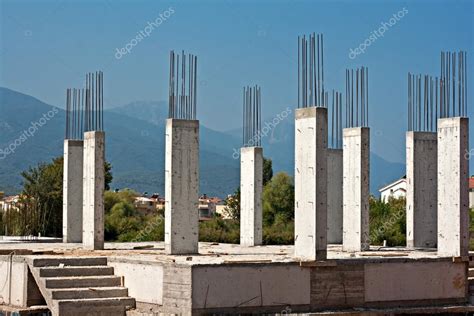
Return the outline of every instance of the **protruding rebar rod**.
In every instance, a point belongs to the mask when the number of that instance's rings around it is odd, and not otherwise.
[[[197,57],[191,54],[186,55],[184,51],[181,52],[181,56],[173,51],[171,51],[169,60],[170,64],[169,75],[169,80],[168,117],[177,119],[192,120],[196,119],[197,81]]]
[[[324,89],[324,71],[323,38],[322,34],[318,34],[312,33],[308,38],[305,36],[298,37],[298,108],[314,107],[327,107],[326,98],[326,92]]]
[[[262,119],[261,108],[261,88],[256,85],[253,87],[248,86],[243,88],[243,147],[257,147],[261,146],[261,123]]]
[[[368,126],[368,117],[369,119],[368,108],[369,103],[368,100],[368,68],[366,67],[356,68],[354,79],[354,69],[346,69],[346,127],[364,127]]]

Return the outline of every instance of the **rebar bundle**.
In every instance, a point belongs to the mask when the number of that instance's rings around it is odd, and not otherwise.
[[[170,58],[169,89],[169,112],[168,117],[177,119],[196,120],[197,85],[197,57],[191,54],[185,55],[184,51],[182,51],[181,57],[173,51],[170,51]]]
[[[331,111],[331,140],[331,148],[338,149],[342,148],[342,131],[343,127],[342,126],[342,93],[332,90],[332,104],[330,109]]]
[[[368,67],[362,67],[355,70],[355,81],[354,78],[354,69],[346,69],[346,115],[345,120],[346,118],[345,127],[368,127],[369,114],[368,109],[369,109],[368,96]]]
[[[437,128],[437,119],[439,118],[438,107],[438,77],[434,78],[428,75],[415,75],[408,72],[408,131],[425,131],[434,132]]]
[[[248,86],[243,88],[243,147],[260,147],[261,145],[261,88],[256,85],[253,88]]]
[[[66,91],[66,118],[65,139],[82,140],[84,131],[83,124],[83,120],[84,102],[85,96],[84,89],[68,88]]]
[[[467,54],[464,50],[457,52],[441,52],[441,65],[440,84],[439,88],[440,92],[440,117],[442,118],[460,116],[467,116]]]
[[[327,107],[327,93],[324,88],[324,65],[323,42],[323,35],[313,33],[307,38],[306,36],[298,37],[298,108],[314,107]]]
[[[104,123],[103,110],[104,106],[103,99],[103,75],[102,70],[94,73],[86,73],[85,104],[85,115],[84,119],[85,131],[103,131]]]

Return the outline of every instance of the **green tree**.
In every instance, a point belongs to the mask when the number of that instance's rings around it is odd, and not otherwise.
[[[270,225],[276,222],[288,222],[294,218],[294,187],[292,179],[286,172],[278,172],[264,188],[263,193],[263,219],[265,224]]]
[[[18,208],[18,212],[9,211],[6,217],[8,234],[27,235],[62,236],[62,214],[63,158],[59,157],[52,160],[49,164],[41,163],[22,172],[23,182],[23,187]],[[112,180],[111,165],[106,162],[105,167],[106,172],[105,177],[105,188],[109,187],[110,181]]]
[[[265,158],[264,156],[263,161],[263,186],[264,186],[271,180],[273,176],[272,161],[270,158]]]
[[[132,203],[122,201],[117,203],[116,203],[105,217],[105,238],[108,240],[112,240],[127,241],[134,238],[136,234],[139,230],[142,223],[142,219],[138,215]]]
[[[399,199],[389,198],[387,203],[373,197],[371,197],[369,201],[370,207],[369,215],[370,239],[371,244],[376,245],[381,245],[385,239],[388,246],[406,246],[406,202],[405,198],[397,198]]]

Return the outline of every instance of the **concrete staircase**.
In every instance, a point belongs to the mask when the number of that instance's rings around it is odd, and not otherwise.
[[[128,289],[122,286],[122,282],[120,276],[115,276],[113,267],[107,266],[107,258],[103,257],[32,257],[28,263],[32,274],[53,315],[64,316],[95,315],[106,316],[125,315],[127,309],[135,308],[135,299],[128,296]]]

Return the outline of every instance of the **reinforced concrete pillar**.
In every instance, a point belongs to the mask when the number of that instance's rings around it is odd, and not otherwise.
[[[320,107],[298,108],[295,113],[295,257],[304,260],[325,260],[327,256],[327,109]]]
[[[370,245],[369,230],[369,194],[370,196],[369,183],[370,135],[370,129],[366,127],[343,128],[343,229],[343,251],[354,252],[368,250]]]
[[[343,226],[343,149],[327,149],[327,206],[328,210],[327,217],[327,244],[342,244]]]
[[[166,130],[165,185],[165,249],[167,254],[191,254],[198,253],[199,213],[198,214],[199,185],[199,120],[167,119]]]
[[[102,131],[90,131],[84,133],[83,190],[83,246],[85,249],[96,250],[104,249],[104,205],[105,173],[104,167],[105,159],[105,133]]]
[[[243,147],[241,150],[241,155],[240,202],[240,244],[244,246],[254,246],[262,244],[262,204],[263,170],[263,151],[262,147]]]
[[[468,144],[469,122],[468,118],[464,117],[454,117],[452,118],[444,118],[438,120],[438,230],[438,255],[443,256],[467,256],[469,251],[469,209],[468,186],[469,156]]]
[[[406,225],[407,247],[425,247],[432,248],[436,247],[437,241],[437,138],[436,132],[420,132],[410,131],[406,133],[406,181],[407,185],[406,200]]]
[[[64,142],[63,177],[63,242],[68,243],[82,243],[83,197],[83,140],[77,140],[65,139]]]

